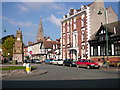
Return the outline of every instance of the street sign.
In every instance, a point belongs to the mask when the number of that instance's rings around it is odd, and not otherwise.
[[[32,54],[32,51],[28,52],[31,54]]]

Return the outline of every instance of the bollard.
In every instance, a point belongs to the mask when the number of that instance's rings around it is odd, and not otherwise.
[[[23,63],[23,67],[27,66],[26,65],[26,63]]]
[[[26,66],[26,71],[27,73],[31,73],[31,67],[29,63],[27,63]]]

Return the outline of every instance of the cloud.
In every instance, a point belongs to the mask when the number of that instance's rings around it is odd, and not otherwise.
[[[2,19],[13,25],[25,27],[29,27],[32,26],[36,27],[37,25],[32,23],[31,21],[24,22],[22,21],[17,21],[14,19],[9,18],[5,17],[2,17]]]
[[[45,10],[43,11],[55,10],[59,11],[63,10],[61,11],[65,10],[65,5],[60,3],[50,2],[23,2],[20,4],[16,4],[15,7],[17,8],[22,12],[27,12],[31,10],[36,11],[42,11]]]
[[[60,27],[60,22],[61,18],[58,18],[52,14],[51,15],[51,16],[45,19],[47,20],[54,24],[55,24],[55,25]]]
[[[29,10],[30,9],[25,6],[20,4],[17,4],[16,7],[22,12],[28,12]]]

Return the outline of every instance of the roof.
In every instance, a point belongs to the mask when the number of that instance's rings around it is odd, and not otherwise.
[[[108,32],[114,33],[114,27],[116,30],[116,34],[112,35],[113,36],[120,36],[120,21],[118,21],[111,23],[107,24]],[[104,26],[105,26],[105,25],[104,24]]]
[[[115,22],[103,25],[101,23],[101,25],[98,31],[96,31],[92,36],[91,34],[90,40],[97,40],[99,31],[103,28],[105,29],[105,26],[107,26],[107,30],[109,33],[113,33],[112,34],[110,37],[120,36],[120,21],[117,21]],[[115,34],[114,29],[115,27],[116,32]]]
[[[60,44],[60,42],[56,41],[49,41],[45,40],[44,43],[44,48],[48,48],[52,49],[53,47],[53,45],[58,44]]]
[[[85,6],[90,6],[95,2],[93,2],[87,5]]]

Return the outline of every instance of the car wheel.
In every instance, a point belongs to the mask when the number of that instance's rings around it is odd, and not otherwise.
[[[100,67],[97,67],[98,70]]]
[[[77,66],[78,69],[79,67],[79,65],[75,65]]]
[[[88,64],[87,69],[90,69],[90,66]]]

